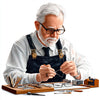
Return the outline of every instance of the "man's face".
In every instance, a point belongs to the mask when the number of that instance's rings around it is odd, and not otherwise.
[[[39,27],[39,32],[41,32],[42,39],[43,41],[41,41],[41,39],[40,40],[42,43],[43,44],[46,45],[46,44],[53,44],[57,42],[57,40],[59,39],[59,34],[57,34],[57,32],[53,32],[52,34],[47,34],[47,31],[44,29],[47,28],[47,29],[54,29],[57,30],[57,29],[62,29],[62,25],[63,25],[63,16],[61,15],[60,16],[55,16],[55,15],[48,15],[45,17],[45,22],[44,23],[42,23],[43,26]],[[43,43],[43,41],[46,41],[45,44]],[[43,27],[43,26],[45,26]],[[44,28],[44,27],[46,27]],[[48,45],[47,46],[48,46]]]

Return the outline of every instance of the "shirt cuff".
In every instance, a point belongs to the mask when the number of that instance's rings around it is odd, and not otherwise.
[[[35,73],[33,76],[34,81],[33,82],[37,84],[41,83],[42,82],[37,82],[36,77],[38,73]]]
[[[37,82],[36,77],[38,73],[33,73],[35,74],[29,74],[29,83],[38,84],[42,82]]]
[[[81,80],[84,80],[88,78],[89,77],[88,73],[83,70],[79,70],[79,71],[81,75]]]

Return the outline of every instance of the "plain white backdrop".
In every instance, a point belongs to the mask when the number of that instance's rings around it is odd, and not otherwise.
[[[35,31],[34,22],[36,19],[36,15],[37,11],[41,5],[50,2],[55,3],[61,5],[64,9],[65,15],[65,19],[64,24],[66,31],[64,35],[63,36],[72,43],[75,49],[80,53],[87,57],[88,61],[90,62],[91,68],[93,71],[91,74],[91,76],[95,78],[100,79],[100,35],[100,0],[0,0],[0,84],[6,84],[3,77],[3,73],[6,67],[6,63],[9,53],[14,42],[21,38],[22,36],[30,33]]]

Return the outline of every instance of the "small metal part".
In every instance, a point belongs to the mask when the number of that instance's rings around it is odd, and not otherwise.
[[[34,59],[37,57],[36,50],[37,49],[31,49],[31,53],[33,54],[31,54]]]
[[[64,55],[62,52],[62,49],[58,49],[59,58],[62,59]]]
[[[78,71],[77,70],[78,75],[74,76],[72,76],[76,79],[80,76],[80,72]]]
[[[83,80],[72,80],[72,85],[79,85],[83,84]]]
[[[59,91],[55,91],[54,94],[71,94],[72,90],[61,90]]]

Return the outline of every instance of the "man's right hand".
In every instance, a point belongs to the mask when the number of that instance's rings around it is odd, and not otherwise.
[[[51,67],[49,64],[47,65],[41,65],[39,71],[39,73],[38,73],[36,78],[38,82],[45,81],[46,81],[51,78],[53,78],[56,74],[55,70],[52,68]]]

